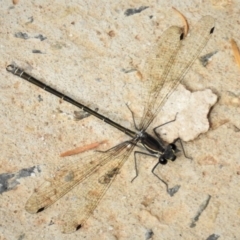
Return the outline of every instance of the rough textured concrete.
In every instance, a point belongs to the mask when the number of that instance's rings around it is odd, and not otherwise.
[[[125,1],[110,3],[106,1],[74,1],[68,2],[20,1],[14,6],[10,1],[1,3],[1,41],[0,48],[1,74],[0,89],[1,103],[0,107],[1,147],[0,170],[2,193],[0,197],[0,239],[150,239],[207,239],[210,235],[212,239],[240,239],[239,221],[239,206],[240,146],[239,69],[235,63],[229,39],[234,38],[240,46],[239,15],[239,1],[192,1],[188,3],[173,1]],[[174,6],[187,17],[191,28],[203,15],[210,15],[216,18],[216,31],[201,55],[217,51],[205,68],[198,59],[183,80],[188,92],[181,85],[173,96],[172,104],[170,100],[154,122],[155,126],[171,120],[179,112],[177,120],[158,130],[160,134],[170,140],[179,136],[186,141],[193,140],[183,144],[186,152],[193,160],[186,159],[180,152],[176,161],[165,166],[159,166],[156,172],[173,187],[177,184],[182,186],[172,198],[167,194],[164,187],[158,179],[151,174],[151,170],[156,162],[154,158],[143,156],[139,162],[139,177],[131,184],[131,180],[135,174],[133,156],[126,162],[121,171],[94,213],[80,231],[66,236],[60,232],[61,217],[71,205],[75,190],[42,213],[31,215],[25,211],[24,206],[31,193],[60,166],[80,159],[79,155],[66,158],[59,158],[59,154],[68,149],[98,141],[109,140],[101,149],[107,149],[128,138],[119,132],[93,117],[89,117],[75,123],[69,116],[77,109],[38,88],[6,72],[5,68],[8,64],[15,63],[33,75],[94,109],[98,107],[100,112],[127,127],[132,127],[130,113],[126,109],[125,103],[129,103],[134,112],[140,112],[142,87],[141,69],[149,46],[154,43],[166,28],[172,25],[182,26],[181,18],[170,8]],[[144,6],[149,7],[140,12],[129,16],[124,14],[129,8],[138,9]],[[205,107],[202,114],[196,115],[196,105]],[[217,95],[219,99],[207,116],[209,107],[214,104]],[[133,68],[139,70],[125,73]],[[209,131],[207,117],[211,123]],[[185,109],[180,114],[179,109]]]

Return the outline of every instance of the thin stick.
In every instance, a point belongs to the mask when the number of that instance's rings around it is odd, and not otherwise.
[[[98,146],[107,142],[107,140],[102,140],[104,141],[92,143],[84,146],[78,147],[74,149],[69,150],[60,154],[60,157],[64,157],[74,155],[90,150],[98,147]]]

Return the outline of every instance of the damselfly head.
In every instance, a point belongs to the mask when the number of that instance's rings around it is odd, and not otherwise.
[[[178,150],[175,144],[169,144],[166,148],[164,152],[160,157],[159,159],[159,163],[163,165],[167,164],[167,161],[172,160],[170,161],[175,161],[176,157],[175,153],[178,151]]]

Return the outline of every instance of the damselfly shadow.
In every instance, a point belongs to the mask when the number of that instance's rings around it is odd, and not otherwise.
[[[130,109],[135,127],[135,131],[126,128],[93,110],[76,101],[39,81],[14,65],[7,66],[8,71],[28,81],[87,112],[92,115],[100,119],[128,135],[130,140],[123,142],[104,152],[98,152],[89,157],[98,160],[91,164],[87,164],[82,167],[72,163],[67,165],[56,172],[55,176],[45,182],[38,188],[34,192],[27,202],[25,208],[30,213],[37,213],[42,211],[51,205],[76,186],[80,185],[77,193],[75,207],[67,211],[63,218],[63,233],[69,233],[80,229],[91,215],[119,172],[121,168],[135,147],[141,145],[145,148],[146,152],[134,151],[135,160],[136,176],[138,175],[136,159],[138,154],[145,154],[157,158],[158,160],[151,172],[165,184],[169,194],[173,194],[172,189],[169,189],[167,183],[158,176],[154,171],[158,165],[167,163],[176,159],[176,149],[175,142],[165,146],[156,131],[157,127],[153,129],[155,136],[150,135],[146,131],[165,103],[180,83],[186,73],[207,43],[214,30],[214,19],[210,16],[204,16],[196,25],[187,38],[183,40],[183,34],[180,27],[173,26],[166,30],[157,44],[152,50],[146,62],[146,67],[148,75],[149,86],[148,99],[144,108],[144,112],[139,125],[137,126],[134,119],[134,114]]]

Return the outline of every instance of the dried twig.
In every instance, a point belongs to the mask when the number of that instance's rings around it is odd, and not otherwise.
[[[70,150],[60,154],[61,157],[64,157],[78,154],[92,149],[96,148],[100,145],[107,142],[107,140],[102,140],[104,141],[92,143],[85,146],[78,147],[74,149]]]
[[[176,11],[179,15],[183,21],[184,25],[183,29],[184,33],[184,37],[186,37],[189,31],[189,25],[186,17],[179,11],[174,7],[171,8]]]

